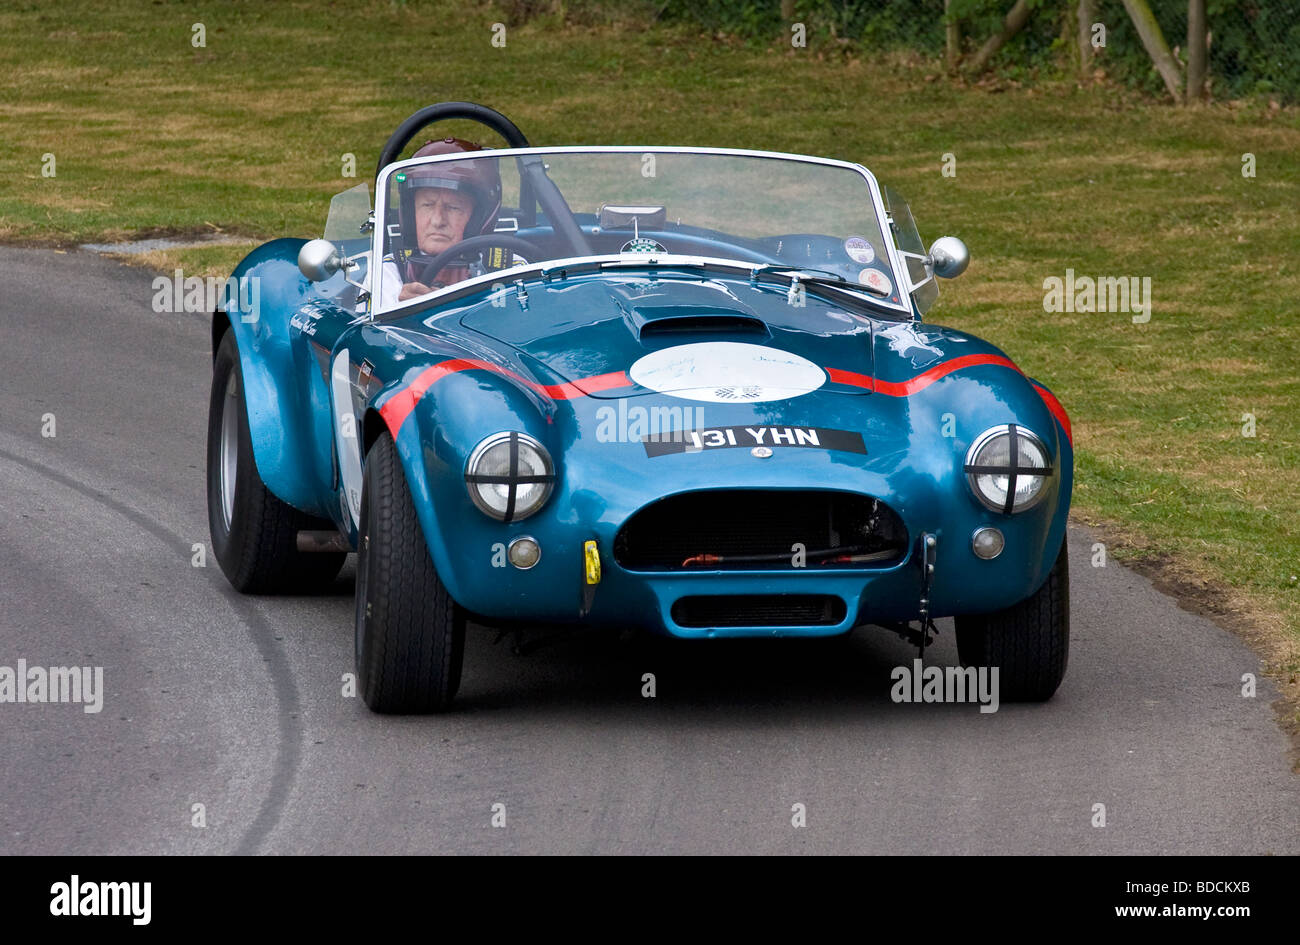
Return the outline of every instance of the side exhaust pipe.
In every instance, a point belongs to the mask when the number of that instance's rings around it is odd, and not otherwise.
[[[305,531],[297,531],[296,542],[298,551],[307,553],[342,552],[348,553],[352,551],[347,539],[342,533],[330,531]]]

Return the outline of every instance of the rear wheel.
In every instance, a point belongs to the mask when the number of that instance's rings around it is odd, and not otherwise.
[[[220,343],[214,365],[214,378],[211,392],[207,449],[207,482],[209,523],[214,553],[224,574],[236,589],[245,593],[272,593],[310,590],[329,583],[338,573],[347,555],[338,552],[306,553],[297,550],[298,530],[334,530],[334,524],[303,512],[283,502],[268,490],[257,471],[249,433],[243,380],[233,333],[228,330]]]
[[[380,713],[418,713],[444,710],[451,704],[460,683],[467,615],[451,597],[439,577],[427,546],[392,436],[385,431],[370,448],[365,465],[359,528],[356,594],[356,663],[359,688],[368,707]]]
[[[956,637],[960,660],[964,666],[999,667],[999,693],[1002,701],[1045,701],[1053,695],[1064,676],[1068,660],[1069,628],[1069,582],[1067,544],[1063,539],[1056,563],[1043,585],[1032,595],[1016,605],[994,613],[955,617]]]

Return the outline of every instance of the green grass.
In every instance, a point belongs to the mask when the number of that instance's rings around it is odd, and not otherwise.
[[[318,235],[331,195],[369,176],[382,143],[398,121],[421,105],[452,98],[484,102],[512,116],[536,144],[718,145],[803,152],[863,162],[909,199],[924,236],[960,235],[973,250],[971,271],[945,290],[929,319],[990,337],[1054,390],[1073,416],[1078,454],[1076,509],[1084,520],[1115,522],[1126,538],[1112,555],[1174,555],[1191,572],[1229,584],[1281,653],[1295,653],[1300,632],[1300,396],[1300,115],[1250,104],[1181,110],[1108,86],[962,87],[943,78],[935,64],[893,55],[755,47],[658,27],[565,27],[554,18],[508,24],[506,48],[492,47],[492,25],[506,14],[474,4],[340,3],[235,3],[10,4],[0,15],[0,239],[31,242],[97,241],[157,231],[223,231],[257,238]],[[1154,303],[1150,324],[1135,325],[1127,314],[1044,313],[1043,280],[1069,268],[1084,276],[1150,276]],[[212,247],[151,258],[156,265],[224,275],[242,251]],[[1242,153],[1255,154],[1257,178],[1242,177]],[[206,49],[190,45],[195,21],[206,25]],[[45,152],[56,154],[57,177],[40,176]],[[1256,415],[1256,437],[1241,436],[1243,413]],[[357,179],[341,176],[345,154],[356,155]],[[944,153],[956,155],[956,177],[939,173]],[[459,123],[445,133],[481,137],[475,126]]]

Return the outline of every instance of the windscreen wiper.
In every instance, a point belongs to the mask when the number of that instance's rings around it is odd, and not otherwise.
[[[875,317],[903,318],[907,316],[887,307],[877,305],[876,298],[889,298],[888,294],[865,285],[849,281],[837,273],[820,270],[765,264],[751,270],[751,285],[757,286],[760,277],[766,274],[784,275],[790,279],[787,301],[797,305],[798,292],[810,290],[824,299],[836,302],[853,301],[864,307]],[[809,275],[809,273],[825,273],[825,275]]]
[[[760,276],[771,273],[790,275],[792,291],[796,285],[824,286],[849,291],[859,291],[881,298],[888,298],[891,293],[861,283],[851,282],[838,273],[819,269],[811,269],[773,264],[765,264],[751,269],[751,283],[756,285]]]

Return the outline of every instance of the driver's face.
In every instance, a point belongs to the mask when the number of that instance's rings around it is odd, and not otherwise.
[[[473,201],[466,195],[456,191],[437,188],[423,188],[416,191],[414,202],[419,250],[426,255],[436,255],[462,240],[465,228],[473,209]]]

